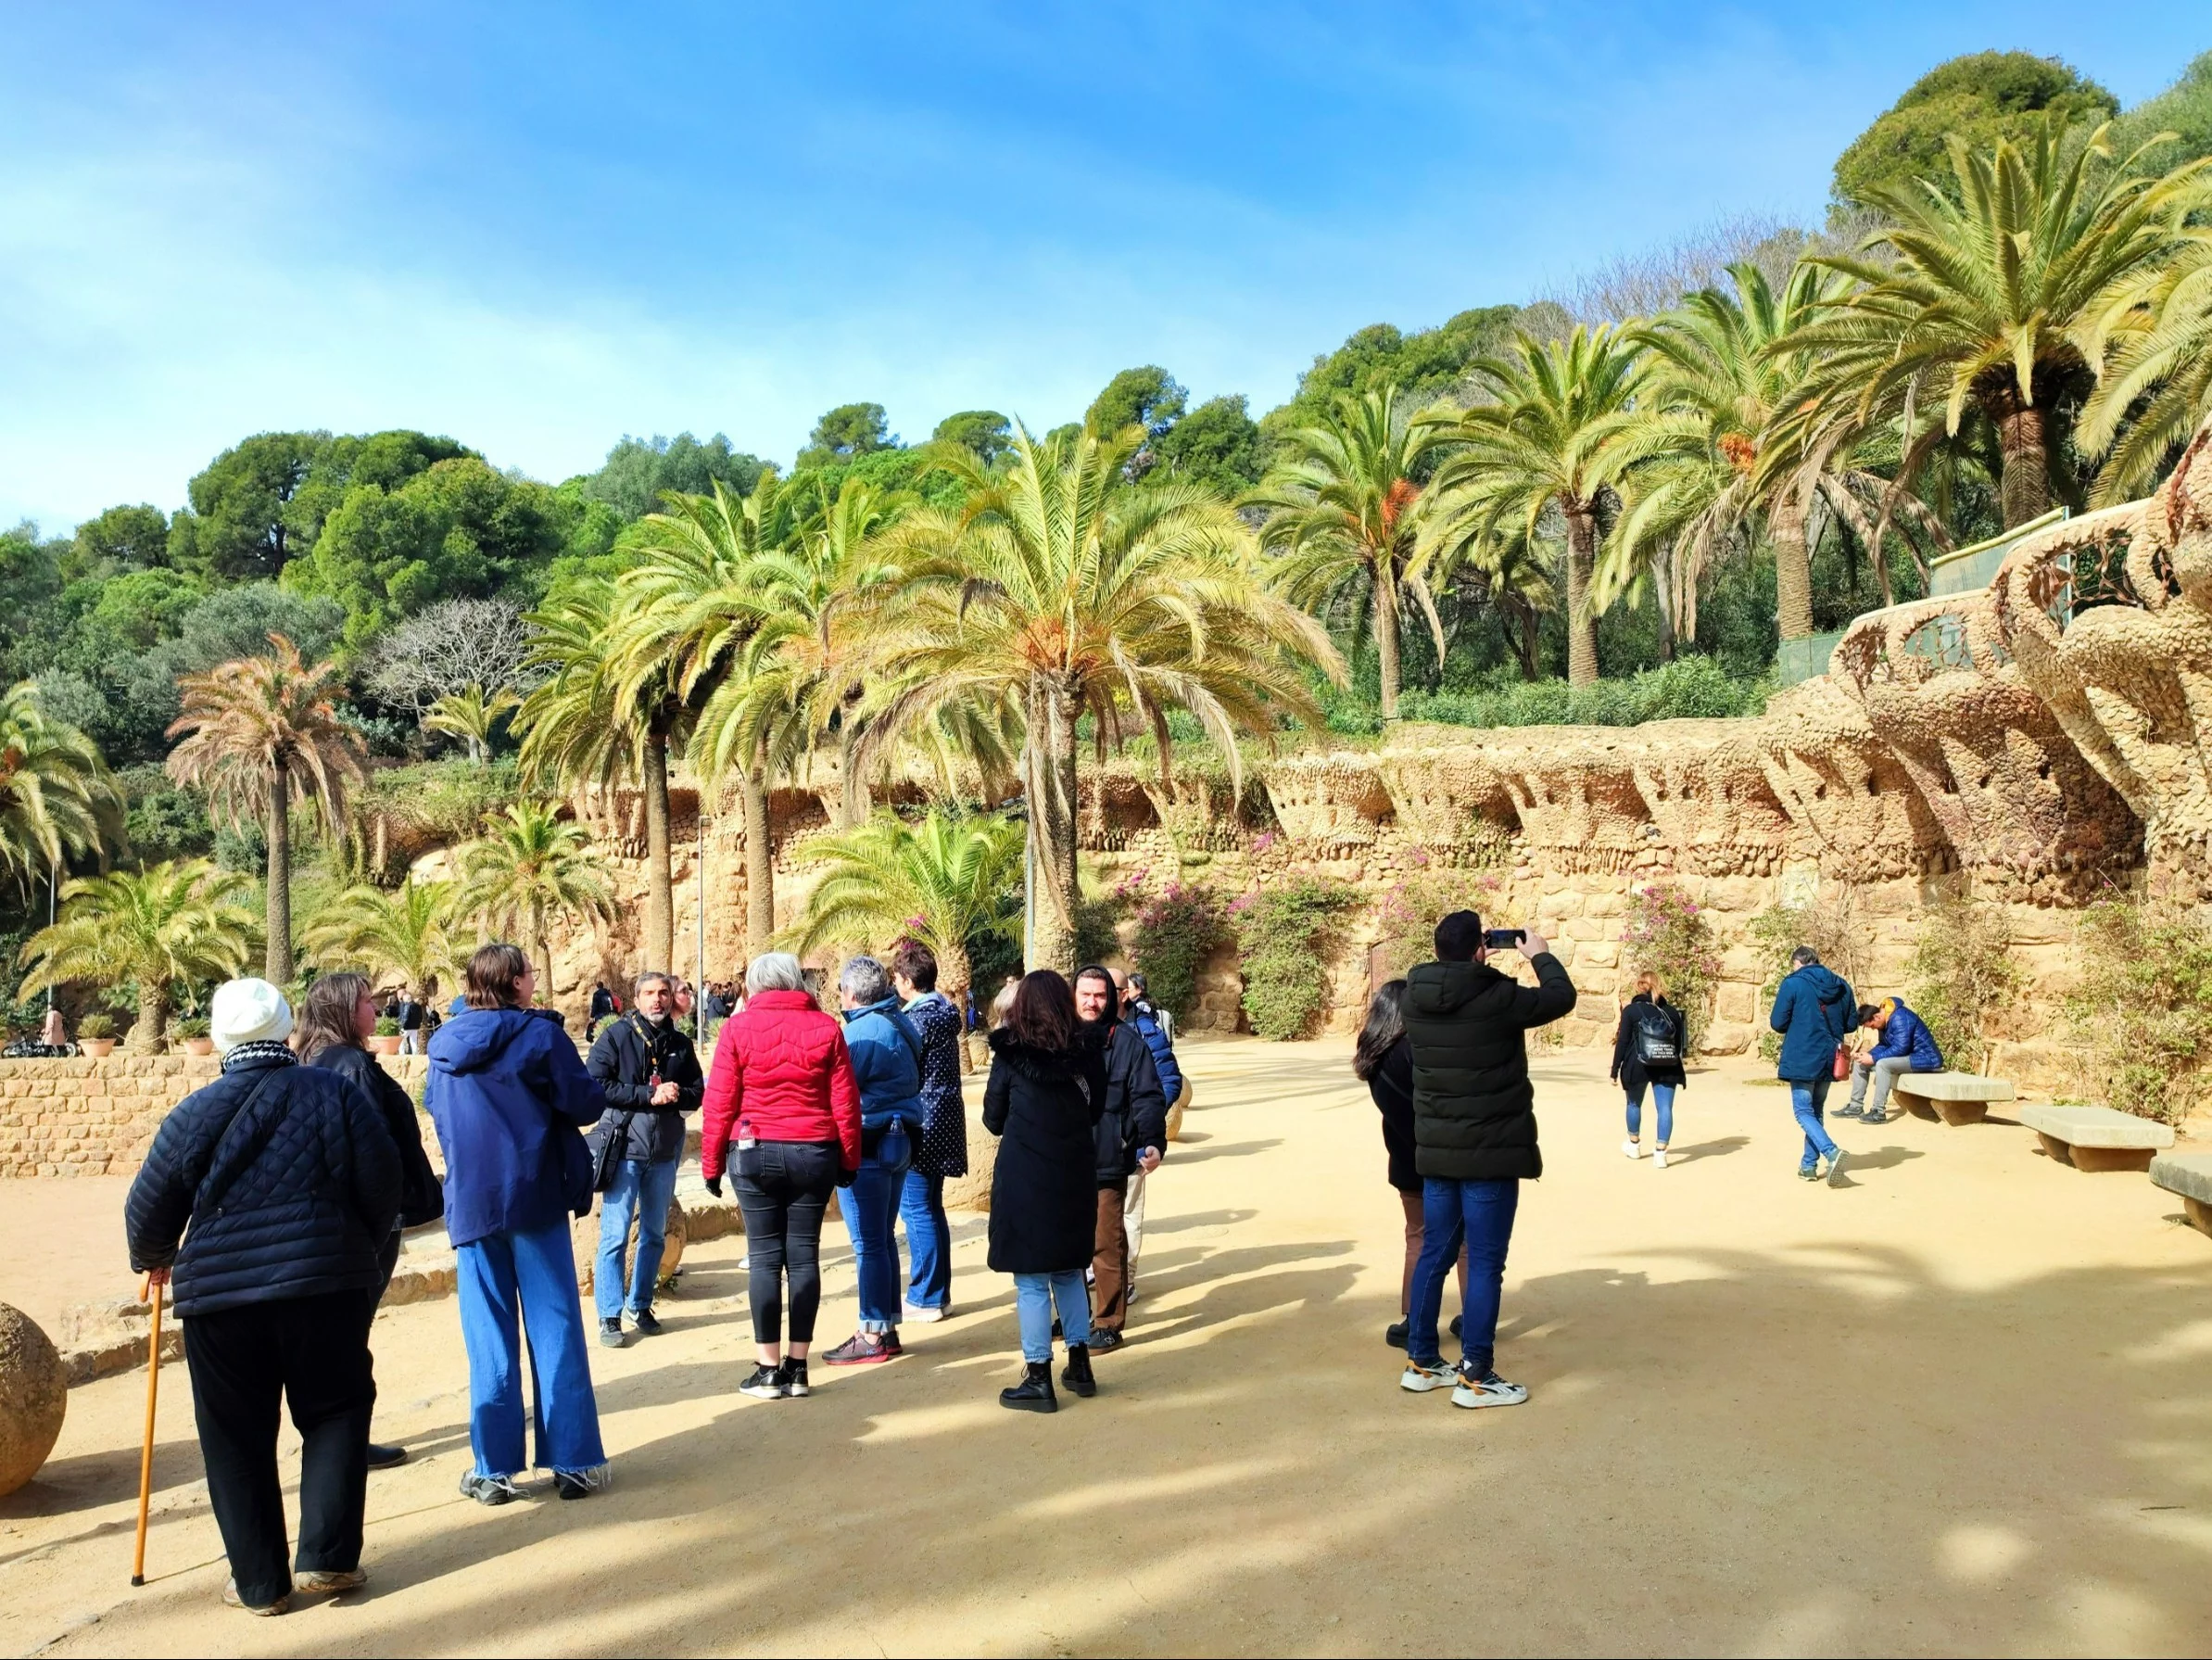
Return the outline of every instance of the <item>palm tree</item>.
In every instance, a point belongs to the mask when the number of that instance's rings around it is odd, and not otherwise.
[[[2189,249],[2161,276],[2145,307],[2147,322],[2126,335],[2083,412],[2078,437],[2085,452],[2105,456],[2098,475],[2094,505],[2110,506],[2149,494],[2168,461],[2212,414],[2212,231],[2195,225],[2187,232]]]
[[[537,960],[541,995],[550,999],[553,991],[549,924],[557,914],[601,921],[613,916],[613,891],[602,861],[581,825],[560,818],[554,803],[524,800],[486,817],[481,836],[460,851],[461,889],[453,906],[458,914],[475,919],[496,932],[517,937]]]
[[[1358,397],[1339,395],[1320,422],[1286,432],[1278,441],[1278,462],[1244,504],[1268,510],[1261,544],[1284,554],[1274,578],[1286,598],[1308,608],[1325,610],[1348,598],[1371,619],[1380,669],[1381,714],[1385,722],[1398,719],[1401,615],[1408,600],[1417,604],[1432,629],[1440,661],[1445,651],[1442,626],[1421,567],[1415,510],[1426,464],[1449,442],[1447,418],[1409,413],[1400,407],[1398,388],[1394,385]]]
[[[178,677],[183,714],[168,730],[171,737],[184,735],[167,759],[167,770],[178,783],[204,787],[214,813],[236,825],[258,817],[266,830],[267,859],[265,975],[273,984],[288,984],[294,972],[290,893],[290,810],[296,783],[331,835],[341,833],[346,790],[362,779],[360,740],[336,716],[342,676],[335,660],[309,667],[286,636],[272,633],[272,654],[226,662],[203,674]]]
[[[35,683],[25,680],[0,693],[0,877],[9,878],[27,895],[37,880],[50,876],[69,856],[93,852],[117,837],[121,803],[96,746],[78,729],[44,713]]]
[[[1029,807],[1029,844],[1041,894],[1031,950],[1034,965],[1072,968],[1076,900],[1077,723],[1090,717],[1101,746],[1148,727],[1158,741],[1163,775],[1172,771],[1168,709],[1188,710],[1220,747],[1241,790],[1240,734],[1271,737],[1285,714],[1319,722],[1301,657],[1342,682],[1344,665],[1323,628],[1267,586],[1250,531],[1220,498],[1187,483],[1129,485],[1123,472],[1142,436],[1133,429],[1107,439],[1087,430],[1036,442],[1022,429],[1002,471],[952,450],[942,461],[967,493],[959,511],[917,509],[888,537],[907,579],[852,597],[856,627],[894,689],[864,740],[864,752],[954,706],[1019,715],[1026,733],[1022,777]]]
[[[1424,514],[1424,541],[1438,550],[1477,554],[1517,535],[1533,543],[1547,509],[1557,509],[1565,525],[1570,683],[1591,684],[1599,676],[1591,589],[1605,496],[1614,494],[1637,452],[1625,439],[1650,365],[1632,332],[1602,323],[1592,329],[1577,325],[1565,340],[1544,343],[1520,333],[1510,360],[1482,359],[1473,368],[1498,401],[1467,410],[1448,435],[1460,446],[1438,465]],[[1439,578],[1450,562],[1438,558]]]
[[[363,883],[345,890],[316,913],[305,929],[305,940],[311,956],[325,968],[356,962],[398,975],[420,993],[427,994],[432,980],[450,975],[458,957],[452,929],[455,922],[455,889],[452,882],[411,879],[396,891]]]
[[[482,684],[474,682],[459,691],[447,694],[431,704],[421,723],[423,729],[462,739],[469,759],[481,762],[487,757],[492,735],[501,716],[518,707],[521,700],[512,691],[502,691],[487,696]]]
[[[2153,177],[2136,171],[2140,151],[2113,166],[2106,124],[2071,144],[2061,120],[2053,116],[2024,145],[2002,139],[1989,151],[1975,151],[1956,135],[1948,140],[1956,196],[1924,180],[1917,189],[1870,188],[1868,203],[1889,221],[1863,244],[1890,260],[1825,255],[1815,260],[1861,286],[1776,344],[1775,350],[1808,353],[1814,366],[1804,389],[1829,417],[1868,423],[1920,386],[1955,436],[1970,404],[1989,420],[2000,439],[2002,519],[2008,529],[2048,511],[2067,406],[2091,392],[2109,334],[2142,302],[2177,255],[2187,217],[2212,198],[2211,158]]]
[[[125,1046],[138,1053],[156,1053],[165,1035],[168,1016],[178,990],[240,974],[251,955],[255,920],[250,908],[237,901],[246,880],[199,859],[71,881],[63,887],[60,919],[30,937],[19,958],[31,967],[19,993],[19,997],[70,982],[135,984],[139,1013]]]
[[[908,935],[929,946],[939,961],[939,984],[957,1007],[971,982],[968,942],[1013,932],[1019,925],[1024,830],[1017,821],[996,816],[961,817],[933,810],[913,826],[886,812],[858,830],[809,842],[805,856],[828,864],[791,931],[796,948],[803,952],[840,939],[876,943]]]

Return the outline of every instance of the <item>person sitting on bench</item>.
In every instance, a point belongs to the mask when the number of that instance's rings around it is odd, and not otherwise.
[[[1862,1005],[1857,1011],[1860,1024],[1879,1033],[1878,1040],[1867,1054],[1854,1061],[1851,1100],[1838,1116],[1858,1118],[1872,1125],[1887,1121],[1886,1103],[1898,1074],[1912,1072],[1930,1072],[1945,1071],[1945,1061],[1927,1024],[1898,997],[1888,997],[1878,1005]],[[1869,1103],[1867,1087],[1870,1077],[1874,1085]]]

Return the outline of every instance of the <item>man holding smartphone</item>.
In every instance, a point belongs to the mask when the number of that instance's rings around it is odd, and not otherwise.
[[[1478,913],[1462,910],[1444,918],[1435,931],[1437,961],[1416,966],[1409,975],[1402,1013],[1412,1063],[1416,1169],[1423,1179],[1424,1239],[1414,1274],[1403,1389],[1421,1393],[1450,1385],[1454,1405],[1470,1408],[1518,1404],[1527,1399],[1527,1388],[1500,1378],[1493,1364],[1503,1272],[1517,1207],[1519,1181],[1539,1177],[1542,1170],[1524,1033],[1563,1017],[1575,1007],[1576,991],[1545,939],[1531,930],[1485,930]],[[1465,1243],[1467,1261],[1460,1363],[1448,1368],[1441,1358],[1437,1326],[1444,1279]],[[1490,951],[1516,948],[1535,969],[1537,985],[1523,987],[1487,962]]]

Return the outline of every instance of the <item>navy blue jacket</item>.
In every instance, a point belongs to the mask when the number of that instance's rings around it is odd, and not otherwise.
[[[1890,998],[1890,1015],[1881,1030],[1880,1037],[1867,1057],[1870,1061],[1902,1057],[1910,1058],[1913,1071],[1924,1072],[1944,1071],[1945,1061],[1926,1023],[1900,999]]]
[[[1170,1039],[1149,1005],[1140,1001],[1134,1005],[1126,1019],[1144,1039],[1153,1058],[1165,1101],[1170,1108],[1182,1093],[1183,1079],[1175,1058]]]
[[[286,1052],[252,1055],[179,1103],[164,1120],[129,1194],[126,1223],[133,1270],[172,1267],[173,1308],[182,1318],[246,1304],[379,1288],[383,1278],[376,1253],[391,1235],[401,1199],[401,1160],[380,1110],[358,1087],[333,1071],[298,1066]]]
[[[1777,1076],[1784,1081],[1805,1083],[1833,1076],[1834,1053],[1839,1044],[1856,1025],[1856,998],[1850,984],[1821,964],[1809,964],[1789,973],[1781,982],[1770,1012],[1770,1027],[1784,1035],[1777,1064]]]
[[[443,1025],[430,1042],[425,1103],[437,1131],[446,1163],[445,1218],[456,1248],[495,1234],[537,1231],[590,1210],[592,1169],[580,1128],[598,1122],[608,1103],[561,1025],[534,1009],[468,1009]]]
[[[911,1131],[923,1125],[924,1110],[920,1097],[921,1060],[925,1046],[919,1033],[895,996],[843,1013],[845,1036],[861,1097],[863,1128],[873,1130],[887,1126],[893,1118],[902,1119]]]

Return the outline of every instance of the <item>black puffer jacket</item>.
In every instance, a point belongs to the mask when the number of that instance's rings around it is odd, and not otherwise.
[[[1409,971],[1402,1014],[1411,1052],[1417,1168],[1422,1176],[1457,1180],[1535,1179],[1542,1171],[1525,1046],[1525,1031],[1561,1018],[1575,1007],[1576,992],[1558,959],[1547,951],[1532,959],[1539,984],[1528,989],[1485,963],[1432,961]]]
[[[1141,1147],[1165,1150],[1167,1105],[1156,1062],[1143,1035],[1132,1026],[1116,1018],[1098,1024],[1105,1033],[1106,1100],[1095,1131],[1096,1183],[1100,1188],[1123,1186],[1136,1167],[1136,1156]]]
[[[1020,1045],[1004,1028],[990,1034],[993,1058],[981,1110],[984,1126],[999,1137],[991,1199],[988,1265],[994,1272],[1012,1274],[1071,1273],[1091,1263],[1094,1248],[1097,1184],[1094,1174],[1094,1134],[1108,1088],[1094,1027],[1078,1033],[1078,1047],[1070,1053],[1054,1053]]]
[[[1422,1180],[1416,1167],[1416,1147],[1413,1111],[1411,1046],[1401,1035],[1367,1081],[1371,1097],[1380,1112],[1386,1154],[1387,1180],[1395,1189],[1418,1194],[1422,1190]]]
[[[670,1019],[656,1026],[635,1009],[605,1025],[591,1047],[587,1068],[607,1096],[608,1110],[589,1134],[595,1154],[603,1138],[614,1133],[628,1114],[627,1136],[621,1158],[651,1163],[674,1161],[682,1156],[686,1138],[681,1114],[698,1111],[703,1094],[703,1076],[692,1042]],[[676,1083],[679,1091],[674,1106],[656,1108],[650,1104],[655,1070],[663,1083]]]
[[[398,1225],[413,1228],[438,1220],[443,1214],[443,1187],[424,1151],[416,1107],[405,1089],[362,1048],[333,1044],[322,1048],[305,1064],[337,1073],[356,1084],[378,1106],[400,1158],[401,1191]]]
[[[126,1201],[126,1225],[133,1271],[173,1265],[174,1309],[182,1318],[246,1304],[359,1289],[373,1292],[383,1283],[377,1251],[390,1235],[400,1204],[400,1160],[381,1111],[359,1088],[331,1071],[299,1066],[281,1045],[267,1045],[232,1055],[222,1076],[182,1100],[164,1121]]]

